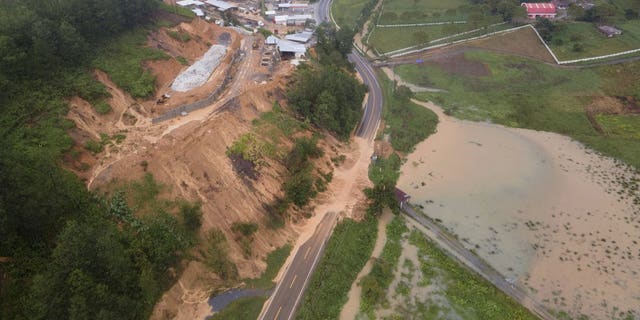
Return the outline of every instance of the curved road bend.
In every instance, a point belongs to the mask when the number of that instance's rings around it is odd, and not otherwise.
[[[313,236],[298,249],[271,296],[266,302],[258,320],[288,320],[294,317],[296,308],[302,297],[307,284],[315,266],[323,252],[325,245],[331,234],[336,222],[336,213],[327,213],[317,228]],[[356,136],[361,137],[370,142],[374,139],[382,112],[383,100],[382,92],[374,71],[369,62],[355,51],[347,56],[351,62],[355,64],[355,68],[369,89],[369,93],[361,121],[356,130]],[[318,16],[321,21],[329,21],[331,0],[320,0],[318,4]]]
[[[544,306],[530,296],[526,291],[519,287],[514,285],[508,281],[497,271],[484,261],[467,249],[455,238],[443,230],[443,228],[416,212],[409,206],[403,206],[402,211],[409,217],[427,229],[435,235],[436,240],[444,250],[448,254],[461,263],[466,265],[477,272],[500,290],[542,319],[547,320],[556,320],[556,317],[551,314]]]

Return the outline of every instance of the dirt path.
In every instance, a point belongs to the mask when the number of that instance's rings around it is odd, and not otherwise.
[[[348,300],[345,304],[340,314],[340,320],[354,320],[359,311],[361,296],[361,288],[359,283],[365,276],[369,274],[377,258],[379,258],[387,239],[386,228],[392,219],[393,218],[393,214],[390,209],[386,208],[378,221],[377,238],[370,258],[362,269],[358,274],[350,289],[348,296]]]
[[[395,82],[398,86],[402,85],[407,87],[413,92],[447,92],[446,90],[442,89],[428,87],[424,87],[420,86],[404,81],[399,75],[395,74],[392,69],[388,67],[384,67],[380,69],[386,74],[388,78]]]

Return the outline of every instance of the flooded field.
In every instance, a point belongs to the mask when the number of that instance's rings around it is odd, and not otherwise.
[[[508,278],[529,289],[551,309],[566,312],[572,316],[587,315],[591,319],[640,318],[640,283],[637,279],[640,271],[640,211],[638,191],[639,176],[617,161],[601,156],[566,137],[551,133],[508,128],[491,124],[460,121],[447,117],[435,104],[422,104],[439,114],[438,132],[419,144],[403,166],[398,186],[412,196],[411,202],[459,236],[461,240]]]

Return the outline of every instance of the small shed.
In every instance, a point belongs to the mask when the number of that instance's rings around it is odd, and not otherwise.
[[[271,35],[267,37],[265,41],[265,44],[270,45],[277,45],[280,39],[272,35]]]
[[[616,28],[612,26],[604,25],[602,25],[597,27],[599,31],[609,38],[611,38],[622,34],[622,30]]]
[[[192,13],[193,11],[195,15],[196,13],[196,16],[200,17],[204,17],[205,15],[205,14],[201,9],[197,8],[193,9],[192,8]]]
[[[394,192],[396,201],[398,202],[400,209],[403,209],[405,205],[407,205],[410,198],[411,198],[410,195],[407,194],[398,188],[395,188]]]

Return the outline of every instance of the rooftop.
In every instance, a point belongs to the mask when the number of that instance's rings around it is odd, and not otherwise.
[[[554,4],[552,3],[522,3],[522,6],[526,7],[528,13],[556,13],[556,8]]]

